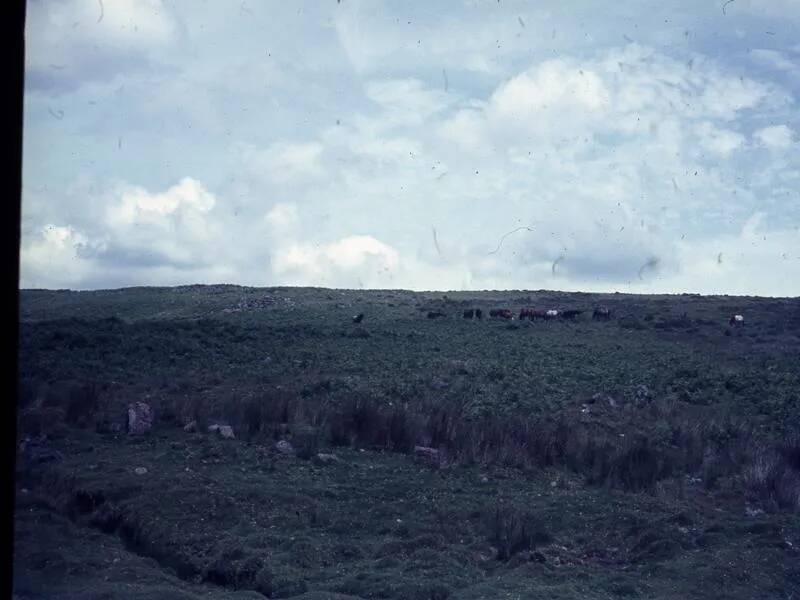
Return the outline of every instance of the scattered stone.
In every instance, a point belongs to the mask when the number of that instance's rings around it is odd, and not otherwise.
[[[430,384],[433,389],[439,390],[443,390],[449,388],[449,383],[443,379],[438,377],[434,377]]]
[[[317,465],[323,466],[324,465],[328,465],[340,462],[339,458],[335,454],[327,453],[318,453],[313,457],[312,462]]]
[[[745,511],[746,515],[751,518],[759,516],[765,514],[765,511],[759,508],[755,508],[755,509],[749,506],[746,506]]]
[[[139,401],[128,405],[127,433],[130,435],[142,435],[149,432],[152,428],[153,424],[153,413],[151,408],[147,403]]]
[[[427,465],[436,468],[440,467],[442,464],[441,456],[439,450],[433,448],[421,446],[414,446],[414,456],[416,461]]]
[[[489,482],[489,478],[485,475],[482,475],[480,478],[480,482],[484,484],[486,484]]]
[[[208,432],[211,433],[218,433],[220,429],[220,425],[214,424],[209,426],[208,427]]]
[[[652,399],[652,395],[650,389],[645,385],[639,385],[635,388],[634,395],[634,399],[637,405],[640,406],[648,402]]]
[[[193,420],[188,423],[184,425],[183,430],[188,433],[195,433],[197,430],[197,422]]]
[[[604,393],[594,393],[584,406],[587,404],[606,404],[612,408],[618,408],[618,403],[614,398],[608,394]]]
[[[19,449],[23,463],[27,466],[31,466],[54,461],[61,460],[62,456],[59,452],[51,448],[48,439],[44,433],[37,437],[26,436],[19,445]]]
[[[219,434],[225,439],[235,439],[234,431],[231,426],[227,425],[219,426]]]
[[[295,450],[290,442],[286,440],[280,440],[274,444],[275,450],[282,454],[294,454]]]
[[[144,475],[148,472],[147,468],[143,467],[138,467],[134,469],[134,473],[137,475]]]

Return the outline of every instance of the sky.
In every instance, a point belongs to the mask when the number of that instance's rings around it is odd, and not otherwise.
[[[306,286],[426,290],[543,289],[598,292],[800,296],[800,0],[761,0],[629,2],[472,0],[428,1],[29,0],[27,4],[20,288],[105,289],[132,286],[228,283],[252,286]]]

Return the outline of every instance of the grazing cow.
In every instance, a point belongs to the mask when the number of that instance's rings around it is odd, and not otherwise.
[[[545,319],[549,320],[558,317],[559,313],[559,311],[554,309],[551,309],[546,311],[545,315]]]
[[[475,310],[473,309],[468,309],[463,312],[463,318],[468,319],[473,319],[475,315]]]
[[[576,319],[579,315],[583,313],[583,310],[568,309],[562,312],[561,315],[562,319],[572,320]]]
[[[732,326],[743,326],[744,324],[744,317],[741,315],[737,314],[730,316],[729,325]]]
[[[533,320],[533,314],[534,310],[529,308],[522,308],[519,314],[519,320],[521,321],[526,319]]]
[[[611,314],[609,309],[605,307],[597,307],[594,311],[592,317],[593,320],[609,320]]]
[[[359,313],[359,314],[353,317],[353,323],[361,323],[364,317],[364,313]]]
[[[481,309],[475,309],[475,317],[479,319],[482,319],[482,316],[483,314]]]
[[[490,309],[490,317],[500,317],[506,319],[513,319],[513,314],[511,310],[507,309]]]
[[[542,320],[547,320],[547,311],[543,310],[532,309],[530,315],[531,321]]]
[[[432,319],[443,317],[445,317],[445,314],[439,311],[431,311],[427,313],[427,318]]]

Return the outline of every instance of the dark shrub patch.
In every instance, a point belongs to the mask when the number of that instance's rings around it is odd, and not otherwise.
[[[505,508],[499,507],[488,513],[486,520],[489,542],[497,548],[497,557],[501,560],[506,560],[519,552],[531,550],[540,545],[552,542],[552,536],[546,531],[542,522],[536,516],[529,512],[523,512],[513,508]]]

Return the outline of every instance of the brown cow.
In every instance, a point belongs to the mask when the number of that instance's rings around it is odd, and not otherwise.
[[[593,320],[609,320],[611,316],[610,310],[605,307],[597,307],[594,311],[592,317]]]
[[[490,317],[498,317],[506,319],[513,319],[513,314],[511,310],[507,309],[490,309]]]

